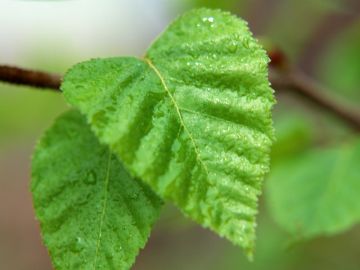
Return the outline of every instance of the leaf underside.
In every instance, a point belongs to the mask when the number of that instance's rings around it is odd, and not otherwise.
[[[321,235],[331,235],[345,230],[360,221],[360,204],[358,203],[360,186],[360,172],[358,168],[360,161],[360,140],[355,143],[336,148],[307,152],[294,159],[285,162],[273,170],[267,185],[269,203],[270,209],[276,221],[288,231],[293,234],[295,238],[310,238]]]
[[[215,10],[201,9],[189,12],[175,20],[152,45],[143,60],[128,57],[91,60],[74,66],[66,75],[61,88],[68,102],[85,114],[93,130],[101,142],[107,144],[120,158],[130,173],[146,182],[163,198],[171,200],[188,216],[244,248],[250,254],[253,249],[255,234],[255,218],[257,211],[257,198],[260,193],[262,180],[269,167],[269,153],[273,137],[271,110],[274,100],[267,76],[268,58],[251,34],[244,21],[227,13]]]
[[[144,247],[151,230],[152,225],[157,219],[162,201],[146,186],[141,182],[130,177],[116,157],[105,146],[101,146],[88,126],[84,117],[78,111],[70,111],[59,118],[51,128],[47,131],[35,150],[32,162],[32,182],[31,187],[36,215],[41,225],[43,240],[49,250],[55,269],[129,269],[140,249]]]

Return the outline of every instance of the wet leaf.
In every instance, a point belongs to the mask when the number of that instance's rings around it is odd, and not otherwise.
[[[86,115],[89,123],[101,142],[107,144],[118,155],[132,175],[140,178],[152,187],[161,197],[172,201],[188,216],[242,247],[251,255],[254,245],[258,195],[260,194],[263,177],[269,171],[269,154],[273,136],[271,109],[274,103],[273,92],[269,86],[267,68],[268,56],[253,37],[244,21],[228,13],[215,10],[199,9],[187,13],[175,20],[151,46],[143,59],[128,57],[91,60],[74,66],[65,76],[62,88],[67,101]]]
[[[36,148],[32,162],[32,180],[31,187],[36,215],[40,222],[43,241],[49,250],[54,267],[59,270],[82,269],[129,269],[140,249],[144,247],[153,224],[157,218],[161,207],[161,200],[143,183],[130,177],[116,157],[105,146],[101,146],[86,123],[85,119],[78,111],[70,111],[57,119],[55,123],[45,134]]]

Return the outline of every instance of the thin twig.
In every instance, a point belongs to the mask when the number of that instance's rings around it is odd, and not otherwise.
[[[57,74],[48,73],[48,72],[37,71],[11,66],[4,65],[0,65],[0,81],[6,82],[14,84],[31,86],[33,87],[50,89],[58,91],[60,90],[61,76]]]
[[[270,76],[270,80],[273,88],[279,91],[284,90],[288,90],[293,93],[301,95],[304,98],[310,101],[314,104],[328,112],[331,113],[348,124],[352,128],[356,131],[360,132],[360,113],[351,108],[349,108],[345,105],[339,102],[335,99],[329,96],[327,91],[309,77],[303,73],[299,71],[289,71],[288,73],[280,76]]]
[[[325,90],[310,78],[301,72],[290,69],[283,63],[281,57],[272,55],[273,63],[277,64],[271,66],[270,79],[273,88],[277,90],[285,89],[301,95],[308,100],[312,101],[316,105],[333,114],[345,122],[356,131],[360,131],[360,113],[359,113],[347,108],[346,106],[327,95]],[[2,81],[14,84],[33,86],[42,89],[50,89],[60,92],[61,76],[59,75],[40,71],[36,71],[15,67],[0,65],[0,81]]]
[[[329,91],[320,85],[311,78],[293,66],[283,51],[278,48],[273,48],[267,51],[271,60],[270,67],[270,80],[273,88],[279,91],[284,90],[290,91],[293,93],[301,95],[304,98],[310,101],[317,106],[334,115],[348,124],[353,129],[358,132],[360,131],[360,112],[348,107],[346,104],[338,101],[338,99],[330,96]]]

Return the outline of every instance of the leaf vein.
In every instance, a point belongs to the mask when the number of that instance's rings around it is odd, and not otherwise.
[[[192,144],[193,145],[196,156],[196,158],[200,164],[201,164],[204,169],[207,176],[209,175],[209,172],[207,167],[201,158],[199,149],[195,142],[195,141],[192,135],[186,126],[182,115],[179,107],[176,102],[175,98],[173,96],[170,92],[164,79],[161,73],[151,61],[150,59],[146,58],[144,58],[145,61],[149,66],[156,74],[158,76],[165,91],[168,95],[172,102],[179,118],[180,124],[182,127],[183,125],[184,130],[188,135]]]
[[[97,258],[98,258],[101,240],[103,223],[105,215],[107,205],[108,193],[109,180],[111,160],[111,152],[109,151],[108,161],[108,165],[106,170],[105,185],[104,183],[105,188],[104,195],[104,202],[101,214],[100,221],[99,232],[97,240],[95,257],[94,260],[94,270],[96,269]]]

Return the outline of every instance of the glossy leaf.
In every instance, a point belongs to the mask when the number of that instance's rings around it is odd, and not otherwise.
[[[343,231],[360,221],[360,205],[359,201],[360,179],[360,172],[359,168],[360,158],[360,143],[358,140],[356,143],[337,148],[308,152],[286,162],[279,166],[273,168],[268,184],[268,192],[269,204],[271,211],[277,222],[297,238],[309,238],[321,235],[329,235]]]
[[[36,215],[41,225],[43,240],[49,250],[54,267],[59,270],[82,269],[129,269],[140,249],[144,247],[150,233],[151,227],[158,216],[161,204],[161,200],[143,183],[130,177],[116,157],[105,146],[101,146],[87,125],[84,117],[78,111],[71,111],[58,118],[54,125],[50,128],[37,146],[32,161],[32,182],[31,187]]]
[[[201,9],[189,12],[175,20],[151,46],[143,60],[129,57],[121,58],[98,59],[78,64],[66,74],[62,87],[66,100],[84,113],[100,141],[109,145],[119,156],[129,171],[146,182],[161,196],[172,201],[188,216],[246,249],[250,255],[253,249],[255,234],[255,216],[257,212],[257,198],[261,191],[262,180],[269,167],[269,153],[273,135],[271,110],[274,100],[267,76],[268,57],[249,31],[245,22],[227,13],[215,10]]]

